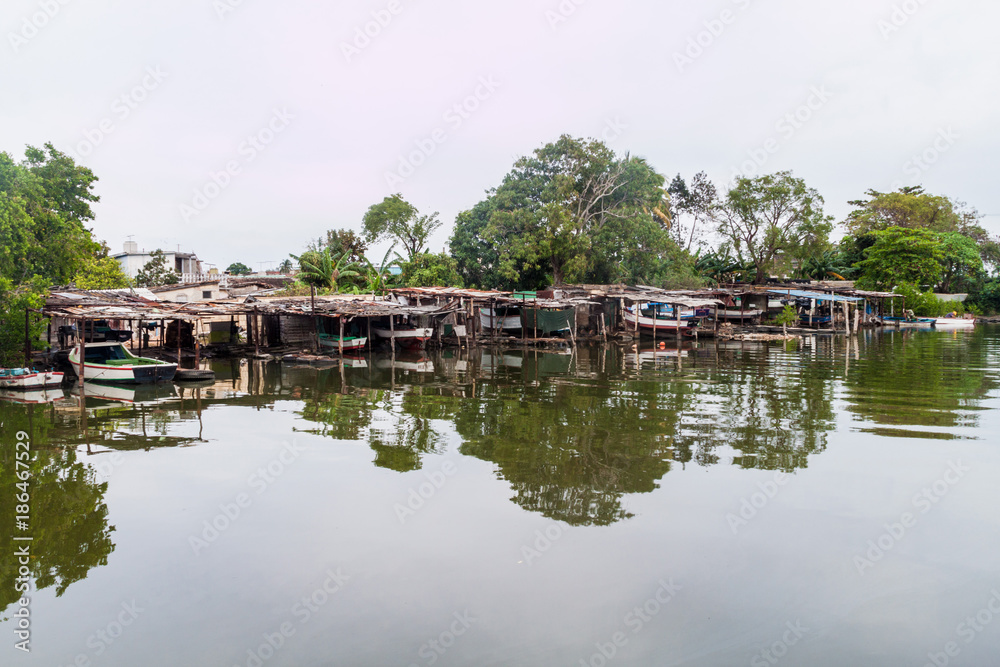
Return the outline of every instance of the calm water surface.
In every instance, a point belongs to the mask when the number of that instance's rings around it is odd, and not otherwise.
[[[168,387],[133,390],[90,386],[34,407],[1,401],[0,533],[5,555],[0,564],[4,665],[224,666],[457,665],[928,665],[995,665],[1000,647],[1000,328],[978,327],[975,332],[869,332],[852,341],[827,337],[796,345],[702,342],[676,349],[583,346],[575,353],[447,350],[423,355],[369,356],[349,367],[324,370],[260,362],[213,360],[217,382],[197,390]],[[31,654],[14,650],[17,566],[13,536],[31,535]],[[29,528],[15,528],[15,433],[30,432],[33,455]]]

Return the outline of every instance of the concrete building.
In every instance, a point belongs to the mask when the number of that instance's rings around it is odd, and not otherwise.
[[[202,263],[195,254],[185,252],[163,249],[165,263],[168,269],[174,271],[178,274],[181,283],[201,282],[207,280],[215,279],[219,277],[203,270]],[[124,245],[124,251],[112,256],[119,262],[124,273],[130,278],[134,278],[138,272],[147,263],[152,259],[151,254],[152,250],[140,249],[135,241],[126,241]]]

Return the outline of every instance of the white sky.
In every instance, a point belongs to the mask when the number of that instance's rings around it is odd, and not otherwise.
[[[828,211],[840,220],[865,189],[922,183],[928,191],[965,200],[985,214],[1000,214],[996,160],[999,155],[1000,2],[983,0],[717,0],[713,2],[574,0],[306,2],[302,0],[174,0],[158,3],[115,0],[4,0],[0,14],[0,149],[20,160],[25,146],[51,141],[100,176],[94,233],[118,252],[129,234],[144,248],[179,246],[222,268],[237,260],[256,268],[272,266],[332,227],[359,228],[366,208],[397,190],[424,213],[439,211],[445,224],[430,246],[437,252],[446,245],[456,213],[469,208],[502,179],[516,158],[564,134],[607,139],[614,150],[643,156],[667,178],[705,170],[722,190],[743,163],[771,147],[760,171],[792,170],[825,197]],[[419,144],[433,148],[401,182],[386,179]],[[385,22],[361,49],[345,55],[345,48],[374,16]],[[700,35],[704,52],[679,67],[676,56]],[[210,177],[232,162],[239,170],[217,191]],[[246,141],[261,132],[270,143],[258,150]],[[798,109],[805,120],[796,127],[781,120]],[[463,115],[450,110],[475,93]],[[910,160],[926,152],[932,163],[919,166]],[[986,226],[1000,233],[1000,216],[991,216]],[[195,190],[211,196],[196,202]]]

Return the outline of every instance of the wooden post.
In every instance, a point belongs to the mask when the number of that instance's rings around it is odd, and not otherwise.
[[[657,310],[656,305],[654,302],[652,311],[653,323],[652,331],[654,351],[655,355],[656,344],[657,324]]]
[[[396,342],[395,338],[394,327],[394,315],[389,315],[390,322],[390,348],[394,351]]]
[[[576,308],[574,305],[572,308],[572,325],[571,330],[572,340],[574,348],[576,347],[577,318],[576,317]]]
[[[676,318],[677,337],[678,345],[678,350],[680,351],[681,344],[682,338],[682,323],[680,305],[675,303],[671,305],[674,310]]]
[[[79,321],[80,334],[79,339],[80,357],[79,362],[79,380],[82,386],[84,379],[85,339],[85,332],[86,320],[81,318]]]
[[[344,319],[343,315],[338,316],[340,336],[338,342],[338,351],[340,356],[343,357],[343,348],[344,326]]]
[[[25,334],[24,343],[25,366],[30,368],[31,364],[31,352],[30,329],[30,310],[26,308],[25,311],[25,321],[24,332]]]
[[[178,368],[180,368],[181,360],[181,351],[182,347],[181,340],[181,321],[176,319],[175,320],[176,327],[177,345],[177,360]]]
[[[194,338],[195,348],[195,368],[199,368],[200,360],[200,342],[197,337]]]
[[[633,302],[634,316],[634,336],[638,342],[639,336],[639,323],[640,309],[639,302],[635,301],[637,302]]]
[[[258,311],[258,307],[254,306],[253,312],[254,326],[254,337],[255,355],[259,353],[259,328]]]

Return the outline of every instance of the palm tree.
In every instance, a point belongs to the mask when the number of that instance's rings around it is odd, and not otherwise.
[[[845,266],[840,253],[828,250],[816,257],[811,257],[805,262],[800,270],[802,277],[817,280],[823,280],[830,276],[840,280],[844,280],[843,274],[848,274],[852,271],[850,267]]]
[[[291,259],[284,259],[277,267],[279,272],[286,275],[292,272],[293,266]]]
[[[391,246],[383,258],[377,269],[367,258],[363,258],[366,265],[364,268],[364,278],[368,281],[365,290],[366,292],[382,294],[385,291],[389,277],[387,269],[389,261],[389,256],[393,249]]]
[[[357,264],[348,260],[348,252],[333,256],[328,248],[324,248],[320,251],[303,253],[301,256],[289,255],[299,262],[304,280],[319,287],[326,287],[338,293],[338,281],[344,278],[359,276]]]

